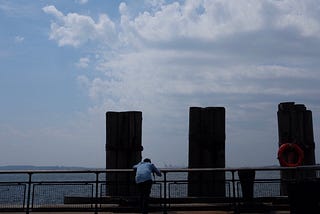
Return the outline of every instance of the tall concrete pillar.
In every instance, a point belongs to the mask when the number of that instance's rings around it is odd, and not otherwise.
[[[304,104],[296,104],[293,102],[287,102],[278,104],[278,110],[277,114],[278,118],[278,128],[279,144],[279,148],[283,143],[289,143],[298,144],[302,149],[304,153],[303,165],[315,165],[315,152],[314,154],[315,146],[313,130],[312,112],[306,108]]]
[[[315,165],[315,146],[313,130],[312,112],[306,108],[304,104],[296,104],[293,102],[285,102],[279,104],[278,107],[277,118],[278,116],[278,131],[279,143],[278,141],[279,148],[284,144],[288,143],[295,144],[302,149],[304,155],[302,165]],[[296,174],[296,172],[282,172],[281,176],[283,180],[297,179],[297,176],[302,177],[314,177],[315,175],[313,171]],[[286,184],[281,185],[281,194],[286,196],[287,192]]]
[[[190,107],[189,116],[189,168],[225,168],[225,114],[225,107],[208,107],[204,108],[198,107]],[[188,176],[188,192],[189,196],[225,196],[225,172],[190,172]]]
[[[142,158],[141,153],[143,149],[142,144],[142,112],[138,111],[129,111],[127,112],[107,112],[106,115],[106,169],[130,169],[135,164],[139,162]],[[134,182],[134,173],[114,173],[112,174],[107,174],[107,193],[111,195],[132,195],[136,193]]]

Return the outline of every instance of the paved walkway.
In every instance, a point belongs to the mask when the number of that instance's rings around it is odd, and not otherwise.
[[[235,212],[231,211],[169,211],[168,214],[232,214]],[[94,212],[57,212],[55,213],[62,214],[94,214]],[[272,212],[272,214],[290,214],[290,212],[288,211],[274,211],[276,212]],[[1,212],[1,214],[25,214],[25,212]],[[55,212],[31,212],[29,213],[40,214],[52,214]],[[98,214],[114,214],[111,212],[98,212]],[[164,212],[150,212],[150,214],[161,214]],[[128,213],[115,213],[118,214],[130,214]],[[245,214],[247,213],[243,213],[241,214]],[[254,213],[250,213],[250,214],[254,214]],[[256,214],[260,214],[258,213],[256,213]],[[131,214],[133,214],[132,212]]]
[[[231,214],[234,212],[216,211],[169,211],[168,214]],[[56,212],[54,213],[63,214],[94,214],[94,212]],[[25,214],[25,212],[1,212],[1,214]],[[30,212],[30,214],[32,213],[37,214],[52,214],[55,212]],[[98,212],[98,214],[114,214],[111,212]],[[161,214],[164,212],[150,212],[150,214]],[[115,214],[129,214],[129,213],[118,213],[118,212]],[[130,214],[134,214],[135,213],[131,213]]]
[[[168,214],[233,214],[233,212],[219,211],[168,211]],[[94,214],[94,212],[57,212],[55,213],[62,214]],[[1,212],[1,214],[23,214],[26,212]],[[52,214],[55,212],[30,212],[30,214],[32,213],[37,214]],[[98,214],[113,214],[113,212],[98,212]],[[150,214],[161,214],[164,212],[150,212]],[[118,213],[118,212],[115,214],[129,214],[129,213]],[[135,213],[131,213],[130,214],[134,214]]]

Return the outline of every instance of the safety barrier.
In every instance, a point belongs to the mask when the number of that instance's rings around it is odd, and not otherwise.
[[[149,209],[166,212],[170,210],[227,210],[236,212],[240,209],[261,209],[286,210],[290,209],[290,197],[283,193],[283,185],[287,186],[304,181],[318,182],[320,171],[320,166],[310,166],[306,167],[274,167],[252,168],[212,168],[190,169],[186,168],[174,169],[161,169],[162,177],[156,177],[152,189]],[[113,182],[106,178],[111,174],[129,174],[128,178],[134,175],[134,171],[130,169],[109,169],[105,170],[43,170],[21,171],[0,171],[0,211],[34,212],[39,211],[91,211],[95,213],[102,211],[132,212],[139,211],[138,204],[139,197],[133,191],[118,193],[127,188],[134,189],[135,185],[131,179]],[[224,179],[211,182],[194,184],[200,189],[215,184],[221,193],[201,195],[201,191],[190,194],[190,174],[202,176],[206,176],[206,173],[224,173]],[[281,176],[285,171],[295,176],[288,179]],[[116,188],[117,194],[111,192]],[[192,182],[198,181],[192,178]],[[246,174],[241,172],[251,172]]]

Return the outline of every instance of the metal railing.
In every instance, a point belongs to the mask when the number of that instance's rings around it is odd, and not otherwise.
[[[21,171],[0,171],[0,211],[16,211],[28,213],[38,211],[91,211],[95,213],[102,211],[138,211],[138,194],[134,179],[134,171],[130,169],[108,169],[106,170],[43,170]],[[153,204],[152,209],[166,213],[168,210],[213,209],[232,210],[236,211],[246,200],[253,200],[273,202],[277,199],[287,199],[286,184],[308,179],[318,180],[320,176],[320,166],[309,166],[292,168],[276,167],[252,168],[212,168],[190,169],[185,168],[175,169],[161,169],[162,177],[156,177],[152,189],[150,203]],[[249,177],[239,178],[239,171],[254,171],[254,176],[251,182]],[[244,192],[244,188],[249,188],[249,193]]]

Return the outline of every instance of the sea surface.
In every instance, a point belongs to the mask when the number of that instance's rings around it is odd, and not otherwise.
[[[30,189],[31,193],[31,202],[33,207],[56,204],[63,204],[66,196],[72,196],[93,197],[96,193],[96,173],[52,173],[48,174],[42,173],[36,173],[32,175],[32,185]],[[26,201],[29,185],[28,187],[29,175],[27,174],[0,174],[0,207],[9,205],[26,203]],[[257,182],[254,187],[254,197],[273,196],[278,196],[280,192],[280,185],[278,180],[281,174],[277,171],[258,171],[255,177]],[[167,197],[186,197],[188,194],[188,173],[184,172],[173,172],[166,175],[167,184],[166,191]],[[235,189],[237,195],[241,195],[241,186],[238,181],[233,189],[232,183],[232,175],[230,172],[226,172],[226,197],[232,197]],[[155,177],[153,186],[151,196],[156,197],[163,197],[164,193],[163,181],[164,177]],[[105,196],[108,188],[105,182],[106,181],[106,177],[105,173],[101,173],[99,176],[98,196]],[[235,174],[235,180],[238,179],[237,174]]]

